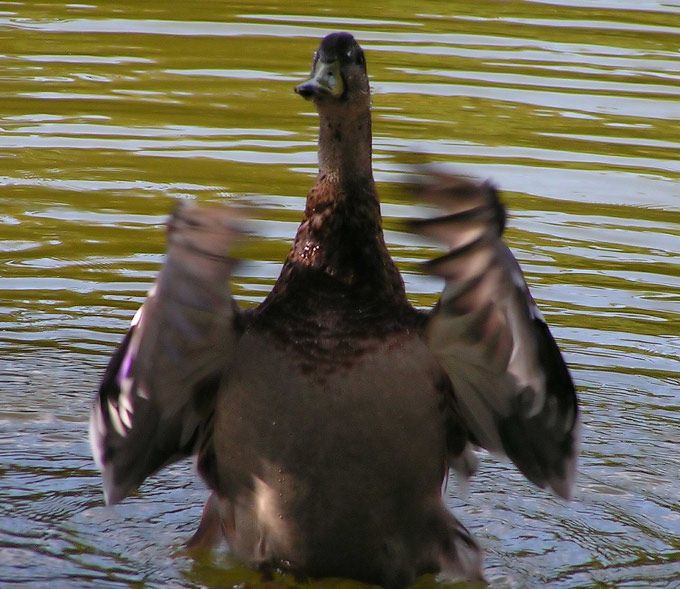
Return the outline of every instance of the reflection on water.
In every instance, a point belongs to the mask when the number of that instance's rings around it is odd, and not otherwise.
[[[413,149],[470,174],[493,178],[503,189],[512,214],[508,238],[573,369],[583,403],[584,435],[579,489],[569,505],[531,488],[514,469],[487,456],[466,497],[449,484],[449,503],[485,546],[487,575],[496,587],[680,586],[680,462],[677,451],[680,392],[680,167],[678,159],[680,5],[675,1],[613,2],[579,0],[496,2],[419,3],[371,6],[351,1],[332,9],[259,3],[167,2],[134,3],[121,0],[96,4],[0,3],[3,112],[0,116],[0,290],[3,302],[0,320],[0,580],[29,586],[98,587],[206,587],[257,582],[257,575],[233,564],[224,553],[199,562],[182,555],[181,542],[193,532],[206,492],[188,462],[177,464],[146,483],[137,496],[106,509],[86,438],[86,417],[101,371],[158,269],[164,247],[164,221],[175,197],[247,206],[255,239],[245,247],[234,290],[246,306],[262,299],[275,279],[295,228],[315,169],[316,118],[291,89],[305,74],[319,37],[338,28],[352,31],[367,51],[374,96],[375,163],[389,245],[402,270],[413,302],[423,307],[436,301],[439,283],[418,273],[418,263],[432,254],[430,247],[403,231],[399,221],[422,212],[401,194],[398,184]]]

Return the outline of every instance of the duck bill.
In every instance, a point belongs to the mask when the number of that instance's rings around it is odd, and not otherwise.
[[[341,97],[344,91],[344,86],[342,77],[340,71],[340,65],[338,61],[328,63],[324,62],[319,59],[316,63],[311,78],[295,87],[295,92],[307,100],[329,96],[330,97],[337,98]]]

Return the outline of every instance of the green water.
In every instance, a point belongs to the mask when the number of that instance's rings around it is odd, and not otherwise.
[[[315,173],[316,114],[291,90],[308,72],[319,38],[334,30],[350,30],[366,50],[373,91],[375,171],[383,201],[387,242],[402,269],[413,304],[426,307],[436,301],[440,283],[419,273],[419,265],[433,250],[403,231],[400,221],[423,212],[399,189],[403,171],[415,152],[460,171],[497,182],[511,211],[509,241],[571,367],[583,405],[583,446],[577,493],[567,504],[531,487],[512,467],[486,456],[466,498],[450,484],[448,503],[484,545],[486,574],[494,587],[680,587],[680,159],[680,5],[677,0],[613,1],[574,0],[342,3],[111,1],[98,3],[0,2],[0,585],[75,587],[207,587],[257,583],[257,575],[231,565],[224,554],[199,562],[182,555],[181,544],[194,530],[207,493],[188,463],[180,463],[148,481],[134,498],[106,509],[87,441],[87,416],[102,370],[158,270],[164,249],[164,222],[175,198],[245,206],[254,238],[245,246],[234,289],[244,306],[261,301],[277,276]]]

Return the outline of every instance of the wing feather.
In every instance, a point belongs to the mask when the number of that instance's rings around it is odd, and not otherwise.
[[[209,422],[217,386],[227,369],[240,333],[240,312],[231,295],[230,278],[236,261],[227,255],[239,232],[234,214],[227,209],[202,208],[184,205],[177,208],[169,223],[167,255],[161,271],[146,300],[133,319],[131,327],[107,367],[91,414],[90,439],[95,461],[102,470],[106,502],[111,504],[122,500],[148,476],[169,463],[193,453],[205,426]]]
[[[575,473],[579,433],[577,400],[573,383],[558,347],[530,293],[518,263],[502,238],[507,214],[493,186],[458,176],[438,174],[418,187],[421,196],[443,209],[443,216],[412,222],[412,229],[444,242],[451,248],[448,253],[425,264],[426,271],[445,278],[445,286],[440,301],[430,314],[426,329],[426,341],[450,378],[458,407],[475,443],[491,451],[505,453],[528,479],[541,487],[549,486],[560,496],[569,497]]]

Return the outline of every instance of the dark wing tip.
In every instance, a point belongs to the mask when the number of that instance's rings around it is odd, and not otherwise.
[[[548,486],[561,497],[569,500],[574,486],[580,441],[580,418],[575,386],[561,353],[546,323],[541,318],[534,318],[533,323],[533,336],[537,344],[538,361],[545,376],[545,401],[538,412],[527,415],[527,411],[518,407],[515,414],[499,423],[505,451],[530,481],[542,487]]]

